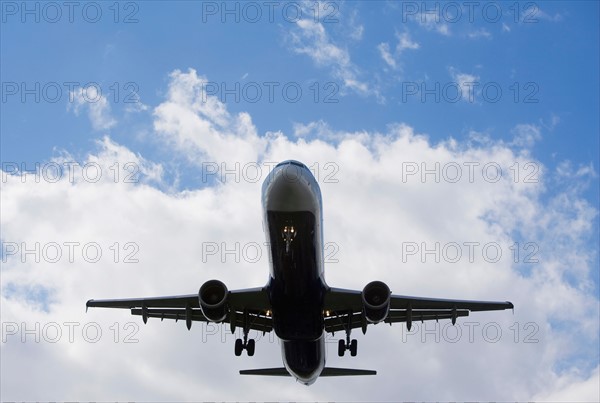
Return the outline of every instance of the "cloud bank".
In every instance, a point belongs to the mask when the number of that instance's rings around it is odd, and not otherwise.
[[[231,171],[223,181],[206,182],[202,188],[182,191],[165,182],[164,168],[105,136],[87,158],[74,164],[71,178],[2,172],[2,399],[11,400],[426,400],[598,400],[598,305],[592,265],[597,252],[589,247],[598,211],[582,197],[580,186],[548,187],[565,172],[550,172],[531,155],[533,141],[543,141],[543,131],[527,122],[515,122],[514,142],[482,141],[460,142],[451,138],[435,144],[411,126],[392,121],[385,132],[341,132],[322,122],[307,122],[297,126],[298,137],[279,132],[259,134],[248,113],[231,114],[224,103],[202,92],[207,78],[191,70],[171,72],[167,96],[153,111],[153,129],[174,158],[194,162],[199,176],[207,176],[206,163]],[[231,289],[264,285],[268,274],[268,259],[261,229],[260,188],[271,163],[290,158],[301,160],[313,169],[323,192],[328,284],[358,290],[374,278],[387,282],[396,294],[513,301],[516,312],[475,313],[453,328],[444,323],[419,325],[409,333],[403,325],[371,327],[366,336],[354,332],[359,341],[358,358],[337,358],[334,338],[330,338],[328,365],[378,369],[379,376],[356,379],[321,379],[308,389],[288,379],[246,378],[237,375],[237,369],[280,366],[280,352],[276,340],[259,334],[256,357],[233,357],[233,336],[219,326],[195,324],[189,333],[183,324],[150,320],[146,326],[126,311],[94,310],[85,315],[85,301],[91,298],[134,297],[194,293],[205,280],[219,277]],[[596,174],[591,168],[572,179],[582,181]],[[65,168],[69,154],[48,162]],[[218,245],[218,254],[206,254],[206,245]],[[307,31],[322,39],[316,26]]]

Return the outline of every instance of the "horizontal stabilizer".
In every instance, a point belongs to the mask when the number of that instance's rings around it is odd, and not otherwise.
[[[321,376],[345,376],[368,375],[376,375],[376,371],[372,370],[357,369],[347,368],[341,368],[325,367],[320,375]],[[282,368],[273,368],[257,369],[241,370],[238,372],[242,375],[252,375],[275,376],[290,376],[289,372],[285,368],[281,367]]]
[[[341,368],[325,367],[320,376],[345,376],[368,375],[375,375],[378,373],[374,370],[357,369],[347,368]]]
[[[242,375],[253,375],[276,376],[291,376],[284,366],[280,368],[275,368],[255,369],[241,370],[238,372]]]

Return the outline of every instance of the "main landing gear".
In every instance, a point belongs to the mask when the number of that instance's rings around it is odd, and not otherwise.
[[[346,329],[346,339],[340,339],[338,343],[338,356],[343,357],[347,349],[353,357],[357,355],[357,340],[355,339],[350,340],[351,328],[351,315],[349,315],[349,321],[348,325]]]
[[[235,355],[240,357],[244,348],[247,352],[248,356],[253,356],[255,351],[255,340],[253,339],[247,340],[247,336],[245,334],[244,339],[244,340],[237,338],[235,344]]]
[[[247,351],[248,356],[253,356],[255,351],[255,339],[248,339],[249,328],[248,317],[248,313],[244,311],[243,340],[238,338],[235,342],[235,346],[234,351],[236,356],[241,356],[243,350]]]
[[[357,354],[357,340],[352,338],[351,342],[344,341],[343,339],[340,339],[338,343],[338,354],[340,357],[344,356],[345,352],[345,350],[350,350],[351,357],[352,356],[356,356]]]

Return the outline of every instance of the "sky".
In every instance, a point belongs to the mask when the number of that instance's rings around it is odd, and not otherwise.
[[[0,397],[4,400],[273,401],[391,401],[406,400],[599,401],[599,132],[599,3],[594,1],[482,2],[343,1],[239,2],[204,1],[36,2],[2,1],[0,30],[1,104],[1,319],[2,325]],[[255,357],[234,357],[234,339],[227,326],[195,323],[189,332],[183,324],[149,319],[147,325],[124,310],[84,310],[87,299],[192,294],[208,279],[219,278],[231,289],[262,286],[267,282],[269,259],[261,226],[260,187],[275,163],[288,159],[303,161],[314,173],[324,198],[325,278],[329,286],[358,289],[375,279],[385,281],[395,294],[446,298],[511,301],[515,311],[475,313],[452,326],[447,322],[371,326],[366,334],[352,332],[359,345],[357,357],[337,357],[338,334],[327,336],[328,366],[377,369],[377,377],[323,378],[308,388],[288,378],[241,377],[237,370],[281,366],[280,346],[273,334],[250,333],[257,341]]]

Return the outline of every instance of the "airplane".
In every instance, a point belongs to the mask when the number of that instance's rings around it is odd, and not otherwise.
[[[262,287],[229,291],[224,282],[214,279],[205,282],[196,294],[132,299],[88,300],[85,308],[97,307],[130,309],[132,315],[142,316],[144,324],[150,318],[185,320],[188,331],[194,321],[229,324],[232,334],[238,326],[243,330],[243,338],[235,339],[235,356],[240,356],[244,349],[250,357],[255,353],[255,339],[248,339],[249,331],[275,332],[280,341],[284,367],[240,370],[241,375],[293,376],[301,384],[310,385],[320,376],[376,375],[376,371],[363,369],[325,367],[325,339],[327,333],[345,332],[345,338],[338,341],[338,355],[343,356],[348,349],[351,356],[357,356],[357,339],[351,339],[351,330],[360,328],[364,334],[370,324],[404,322],[410,331],[413,321],[450,319],[454,325],[458,317],[468,316],[470,311],[481,311],[514,309],[512,302],[479,301],[427,298],[392,294],[388,285],[380,281],[371,281],[361,291],[333,288],[327,285],[324,276],[323,212],[320,188],[312,173],[302,162],[288,160],[277,164],[264,181],[262,188],[263,229],[270,246],[270,274],[267,284]]]

